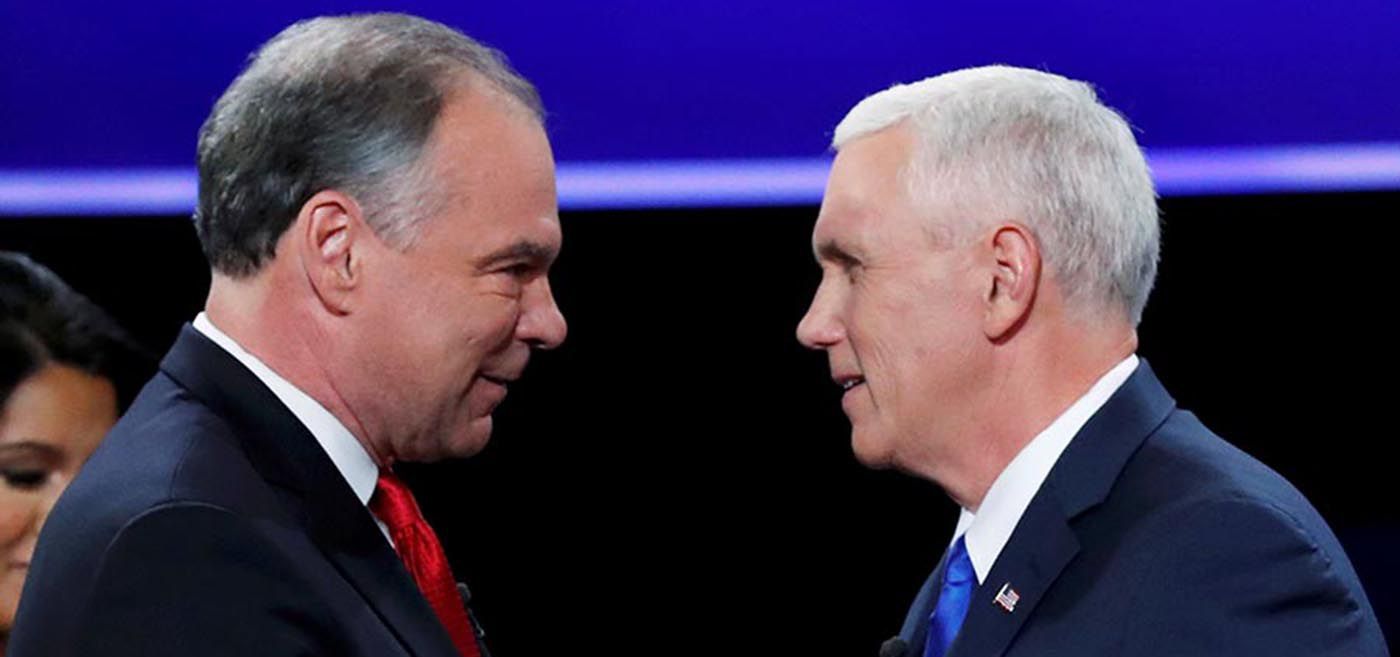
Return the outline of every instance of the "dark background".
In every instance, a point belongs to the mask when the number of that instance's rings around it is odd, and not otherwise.
[[[905,609],[950,537],[957,510],[931,483],[862,468],[849,453],[848,429],[822,355],[802,350],[793,333],[819,278],[808,247],[815,207],[565,214],[565,248],[552,280],[572,331],[561,350],[539,356],[496,415],[496,432],[487,451],[468,461],[419,467],[407,473],[462,578],[470,582],[496,657],[561,654],[875,655],[879,642],[897,631]],[[1280,471],[1312,499],[1346,544],[1389,637],[1400,631],[1400,567],[1394,562],[1400,531],[1389,463],[1394,359],[1391,311],[1400,192],[1164,199],[1164,251],[1160,277],[1141,330],[1141,351],[1179,401],[1222,435]],[[158,353],[203,304],[209,276],[188,220],[173,217],[81,218],[0,219],[0,248],[29,252],[110,311]]]

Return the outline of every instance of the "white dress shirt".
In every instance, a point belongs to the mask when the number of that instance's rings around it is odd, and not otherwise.
[[[1088,391],[1026,445],[998,476],[989,489],[976,513],[962,509],[952,542],[965,535],[965,544],[979,584],[984,581],[1032,499],[1039,490],[1053,467],[1076,434],[1126,381],[1137,367],[1140,359],[1131,354],[1098,380]]]
[[[287,408],[308,430],[327,454],[337,470],[349,485],[361,503],[367,506],[377,484],[379,468],[363,445],[339,420],[319,403],[279,375],[218,328],[201,311],[192,323],[194,328],[230,354],[252,372]],[[376,523],[388,539],[387,527],[375,517]]]

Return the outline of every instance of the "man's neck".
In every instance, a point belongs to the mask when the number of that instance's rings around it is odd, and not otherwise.
[[[1129,329],[1116,333],[1105,332],[1067,333],[1060,339],[1003,359],[1004,373],[998,376],[996,390],[989,390],[978,416],[979,422],[957,443],[966,447],[963,457],[962,478],[938,482],[959,505],[975,512],[992,484],[1014,458],[1037,436],[1087,393],[1109,371],[1136,351],[1137,340],[1135,331]]]
[[[380,466],[388,466],[388,458],[368,440],[365,428],[334,384],[326,365],[334,341],[325,335],[315,317],[286,300],[299,298],[303,295],[275,293],[277,282],[273,272],[263,272],[250,279],[234,279],[215,273],[204,311],[210,322],[281,377],[321,405],[346,427]]]

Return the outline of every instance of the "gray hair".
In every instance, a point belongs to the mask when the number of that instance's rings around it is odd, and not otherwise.
[[[967,219],[962,226],[942,227],[964,235],[972,228],[1000,219],[1022,219],[1039,240],[1047,271],[1065,292],[1068,302],[1081,308],[1121,309],[1135,326],[1140,320],[1156,274],[1161,233],[1153,183],[1145,159],[1125,118],[1100,102],[1090,85],[1045,72],[1002,66],[990,66],[956,71],[875,93],[858,103],[837,126],[832,145],[837,151],[848,142],[906,121],[915,136],[916,154],[901,173],[913,201],[931,209],[936,203]]]
[[[216,104],[200,130],[198,145],[199,197],[194,219],[204,252],[215,270],[234,277],[250,276],[274,255],[276,244],[310,196],[327,189],[343,190],[361,205],[375,233],[399,249],[409,246],[439,199],[421,155],[448,93],[481,80],[543,121],[543,109],[535,87],[512,70],[502,54],[445,25],[400,13],[314,18],[291,25],[261,47]]]

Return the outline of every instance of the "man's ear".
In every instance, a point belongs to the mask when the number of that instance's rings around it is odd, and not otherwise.
[[[338,315],[348,314],[351,309],[351,295],[361,282],[361,256],[367,245],[363,242],[372,236],[357,202],[347,194],[334,190],[324,190],[312,196],[302,207],[297,217],[294,229],[301,231],[303,238],[300,242],[300,259],[314,293],[327,310]]]
[[[1040,288],[1042,264],[1038,241],[1030,229],[1018,223],[1008,223],[997,227],[988,237],[993,262],[992,274],[986,294],[986,312],[984,320],[984,333],[991,340],[1000,341],[1010,337],[1029,317]]]

